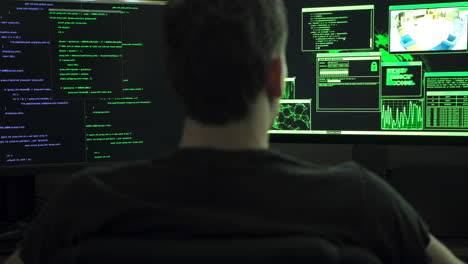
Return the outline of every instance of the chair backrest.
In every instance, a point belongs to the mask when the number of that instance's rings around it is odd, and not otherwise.
[[[339,264],[382,264],[377,258],[364,249],[353,247],[343,247],[339,248],[331,243],[321,238],[294,237],[290,238],[278,238],[207,240],[164,240],[159,241],[151,240],[140,240],[118,239],[113,238],[90,240],[72,248],[64,249],[56,255],[52,264],[127,264],[131,263],[140,264],[154,263],[169,264],[201,263],[206,264],[223,264],[276,263]]]

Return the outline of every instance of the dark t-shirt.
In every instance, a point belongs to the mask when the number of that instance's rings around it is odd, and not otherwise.
[[[21,245],[21,257],[26,264],[37,263],[50,263],[51,258],[62,248],[66,248],[93,237],[172,238],[194,238],[226,237],[280,233],[322,235],[337,243],[358,245],[371,251],[385,263],[426,263],[425,249],[430,241],[427,227],[415,211],[396,191],[377,176],[354,163],[346,163],[338,166],[326,167],[310,164],[270,151],[225,151],[202,149],[184,149],[151,161],[129,163],[121,167],[92,169],[79,173],[49,202],[38,217]]]

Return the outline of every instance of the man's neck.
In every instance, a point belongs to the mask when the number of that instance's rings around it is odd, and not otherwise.
[[[180,145],[181,148],[206,148],[224,150],[230,150],[234,151],[239,150],[252,150],[267,149],[269,146],[269,137],[266,131],[259,131],[258,125],[249,125],[249,122],[242,122],[230,124],[226,126],[206,126],[192,120],[186,120],[182,138]]]

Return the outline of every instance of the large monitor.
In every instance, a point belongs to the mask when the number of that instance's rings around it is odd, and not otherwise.
[[[447,144],[454,143],[459,144],[468,143],[468,2],[405,0],[364,0],[296,0],[286,2],[289,19],[289,42],[287,47],[288,75],[285,81],[285,92],[280,104],[280,113],[270,132],[273,142],[317,142],[409,144],[414,143]]]
[[[163,68],[159,17],[166,2],[160,1],[6,1],[1,0],[0,16],[0,172],[10,168],[35,168],[62,165],[86,165],[103,162],[115,162],[147,159],[176,147],[182,122],[182,113],[176,103],[176,98],[167,85]]]

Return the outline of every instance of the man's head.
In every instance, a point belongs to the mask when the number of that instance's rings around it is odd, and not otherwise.
[[[243,120],[249,116],[259,96],[268,96],[272,114],[277,110],[277,101],[281,96],[285,67],[284,54],[287,38],[287,21],[283,0],[170,0],[164,20],[167,58],[172,85],[181,99],[188,117],[204,125],[219,126]]]

